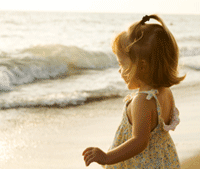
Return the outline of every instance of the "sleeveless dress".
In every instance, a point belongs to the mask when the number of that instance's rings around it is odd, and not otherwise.
[[[154,97],[156,101],[157,106],[158,120],[158,124],[156,128],[151,132],[150,139],[148,146],[142,152],[135,156],[125,161],[120,162],[112,165],[104,165],[103,168],[108,169],[142,169],[180,169],[180,164],[175,145],[168,131],[170,130],[174,130],[179,123],[180,122],[178,109],[175,106],[173,101],[173,114],[169,125],[165,124],[161,116],[161,109],[160,104],[157,98],[156,94],[158,94],[158,90],[153,89],[149,91],[136,92],[139,93],[146,93],[147,95],[146,99],[150,100]],[[113,149],[126,141],[132,137],[132,126],[129,122],[127,115],[127,106],[130,102],[132,98],[130,97],[125,104],[125,108],[123,114],[122,120],[118,128],[112,145],[109,150]]]

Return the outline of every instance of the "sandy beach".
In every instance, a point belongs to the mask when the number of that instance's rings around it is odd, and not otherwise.
[[[7,128],[2,128],[0,135],[0,144],[1,149],[0,156],[0,168],[5,169],[11,169],[15,168],[26,169],[60,168],[67,169],[75,169],[86,168],[82,156],[82,151],[89,146],[99,147],[106,152],[112,142],[116,130],[121,120],[122,112],[124,104],[123,97],[91,102],[81,106],[61,108],[26,108],[1,110],[1,121],[6,123]],[[199,160],[200,156],[198,154],[200,151],[200,134],[199,121],[200,117],[199,110],[199,105],[200,95],[199,84],[195,84],[191,86],[185,84],[172,88],[177,106],[180,111],[181,122],[175,131],[171,131],[170,133],[175,143],[182,166],[183,169],[188,168],[193,168],[196,164],[196,168],[200,168]],[[88,168],[95,169],[99,169],[102,167],[95,163],[94,163]],[[12,119],[7,118],[12,114]],[[6,125],[1,123],[2,127]]]
[[[188,159],[182,162],[182,166],[181,164],[182,169],[199,169],[200,167],[200,152],[199,154]]]

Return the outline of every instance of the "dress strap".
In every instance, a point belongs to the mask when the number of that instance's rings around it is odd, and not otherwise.
[[[156,95],[157,94],[159,93],[157,89],[152,89],[149,91],[141,91],[136,93],[138,94],[139,93],[143,93],[147,94],[147,95],[146,99],[149,100],[150,100],[154,97],[156,101],[158,115],[160,119],[161,112],[161,108],[160,104]]]

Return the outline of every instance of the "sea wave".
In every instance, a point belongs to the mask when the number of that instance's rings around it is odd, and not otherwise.
[[[69,76],[70,74],[79,73],[85,69],[102,69],[114,66],[117,62],[116,59],[112,53],[107,53],[99,51],[89,51],[79,48],[75,46],[53,45],[42,45],[44,46],[39,45],[21,50],[14,54],[2,53],[0,60],[0,91],[7,91],[12,90],[15,85],[20,85],[33,82],[39,79],[48,79],[55,78],[61,75]]]
[[[191,69],[197,71],[197,72],[200,71],[200,55],[196,56],[190,57],[182,57],[180,60],[180,65],[183,67]]]
[[[87,69],[103,69],[117,66],[117,62],[116,58],[112,52],[93,51],[85,50],[76,46],[67,46],[56,44],[55,45],[51,44],[52,45],[40,45],[31,47],[24,49],[18,51],[13,53],[9,53],[1,52],[0,57],[0,91],[10,91],[14,89],[16,85],[20,85],[34,82],[35,80],[42,79],[51,79],[70,76],[71,74],[80,73]],[[187,47],[180,48],[180,53],[184,61],[184,66],[199,71],[200,69],[199,59],[200,53],[200,48],[196,47],[191,48]]]
[[[113,86],[107,86],[107,87],[100,89],[95,90],[77,91],[69,93],[63,93],[65,92],[59,93],[49,94],[32,97],[23,97],[23,96],[10,99],[8,96],[0,99],[0,109],[20,108],[29,107],[58,107],[75,106],[83,104],[87,102],[96,101],[108,98],[118,97],[122,97],[127,91],[123,91]]]
[[[180,50],[180,56],[184,57],[191,56],[195,56],[200,55],[200,46],[198,47],[181,47]]]
[[[177,37],[177,41],[180,42],[195,42],[199,43],[200,39],[200,36],[196,35],[183,35],[185,36],[181,35],[183,36]]]

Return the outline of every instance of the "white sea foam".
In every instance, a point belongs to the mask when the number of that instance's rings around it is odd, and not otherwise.
[[[7,96],[6,98],[0,99],[0,109],[16,108],[23,107],[54,107],[52,106],[59,107],[74,106],[78,105],[83,104],[86,102],[101,100],[106,98],[117,97],[123,96],[122,91],[118,90],[112,86],[107,86],[106,88],[102,89],[95,90],[89,91],[83,91],[79,92],[77,91],[69,93],[63,93],[65,92],[59,93],[55,93],[43,95],[39,95],[34,97],[32,96],[26,97],[26,95],[14,95],[18,97],[16,97],[12,98],[12,96],[4,95],[2,96]]]
[[[100,100],[106,98],[122,96],[127,92],[126,86],[118,73],[117,68],[111,68],[103,70],[91,70],[85,71],[81,74],[70,76],[64,79],[54,79],[42,81],[26,85],[16,86],[14,91],[1,93],[0,104],[0,108],[3,109],[19,107],[33,107],[44,106],[48,107],[55,106],[60,107],[76,105],[84,104],[86,102],[96,100]]]

